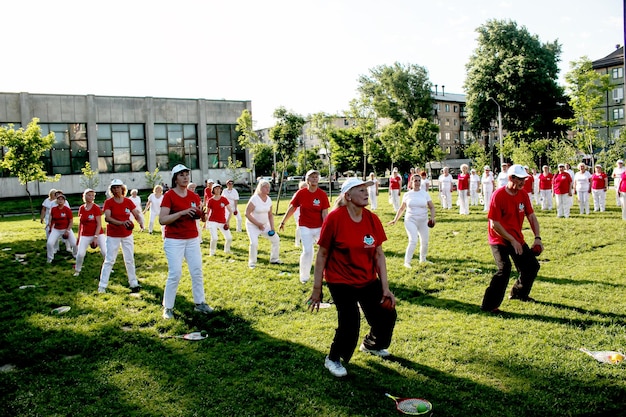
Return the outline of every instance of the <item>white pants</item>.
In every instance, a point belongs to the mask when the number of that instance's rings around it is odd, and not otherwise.
[[[477,189],[470,188],[470,203],[473,207],[474,206],[479,204],[479,198]]]
[[[490,183],[488,186],[483,185],[482,187],[483,195],[484,211],[488,211],[489,210],[491,197],[493,193],[493,187]]]
[[[465,190],[460,190],[459,192],[458,190],[459,206],[459,213],[462,215],[468,215],[469,213],[469,197],[467,193],[469,191]]]
[[[594,212],[597,211],[603,212],[605,211],[606,201],[606,191],[603,189],[592,189],[592,193],[594,205]]]
[[[298,226],[299,218],[299,208],[297,208],[294,212],[293,216],[296,225],[295,232],[295,247],[300,247],[301,240],[301,236],[300,227]]]
[[[151,209],[150,212],[150,217],[148,229],[149,233],[151,233],[153,232],[155,219],[159,216],[159,212],[156,211]]]
[[[400,206],[400,190],[398,189],[391,189],[389,190],[390,196],[390,201],[392,205],[394,208],[394,212],[397,212]]]
[[[622,220],[625,220],[626,222],[626,193],[621,193],[620,199],[622,212]]]
[[[376,193],[375,186],[371,187],[368,187],[368,196],[371,210],[376,210],[377,208],[377,197]]]
[[[623,206],[621,200],[619,191],[621,180],[621,178],[620,177],[616,177],[615,179],[614,177],[614,186],[616,194],[616,204],[618,207]]]
[[[249,259],[248,263],[249,267],[254,267],[256,266],[258,250],[258,243],[259,235],[269,240],[271,244],[270,257],[270,262],[279,262],[280,239],[277,233],[270,237],[268,233],[270,229],[268,224],[265,225],[265,230],[261,231],[257,226],[246,220],[246,231],[250,241],[249,248]]]
[[[446,188],[447,189],[442,189],[440,192],[441,203],[443,208],[446,209],[451,209],[452,207],[452,199],[451,190]]]
[[[590,207],[589,200],[589,192],[586,190],[582,191],[577,191],[578,198],[579,204],[579,210],[580,214],[589,214]]]
[[[569,218],[570,213],[571,201],[571,197],[567,194],[555,194],[556,203],[557,207],[557,218],[562,217]]]
[[[102,233],[96,236],[81,236],[79,241],[76,258],[76,262],[75,269],[77,273],[81,271],[85,256],[88,248],[92,241],[97,240],[98,246],[103,259],[106,259],[106,236]]]
[[[50,232],[47,241],[47,259],[49,263],[54,259],[54,255],[58,249],[58,241],[62,236],[65,233],[66,229],[57,229],[53,228]],[[65,240],[67,248],[71,250],[73,256],[75,257],[77,253],[76,238],[72,230],[69,230],[69,237]]]
[[[314,249],[314,245],[320,237],[321,228],[310,228],[303,226],[299,226],[301,235],[302,251],[300,258],[299,271],[300,282],[304,283],[309,280],[313,261]]]
[[[205,302],[205,296],[202,267],[202,256],[198,238],[186,239],[178,239],[166,238],[164,241],[164,250],[168,263],[168,275],[165,287],[163,299],[163,306],[168,309],[173,309],[174,307],[177,290],[182,274],[182,267],[183,259],[186,259],[191,279],[193,300],[195,304],[200,304]]]
[[[544,210],[551,210],[553,209],[553,205],[552,190],[540,190],[541,202],[541,209]]]
[[[233,210],[233,215],[236,219],[236,230],[237,232],[241,232],[242,230],[242,219],[241,212],[235,207]],[[226,216],[228,216],[228,213],[226,209]]]
[[[409,217],[405,217],[404,224],[408,237],[408,245],[406,249],[404,263],[406,264],[410,264],[419,239],[420,249],[419,258],[420,262],[425,262],[427,255],[429,239],[429,229],[427,223],[429,218],[425,217],[417,218],[413,216]]]
[[[105,260],[102,266],[100,277],[99,287],[107,288],[111,272],[121,245],[123,257],[128,278],[129,285],[131,288],[139,285],[136,275],[134,257],[134,238],[132,234],[124,238],[107,236],[106,241],[106,255]]]
[[[224,253],[231,253],[230,249],[233,238],[230,229],[224,229],[225,224],[212,221],[207,222],[207,227],[210,232],[210,255],[213,256],[216,254],[218,238],[218,231],[219,229],[225,239],[224,248]]]

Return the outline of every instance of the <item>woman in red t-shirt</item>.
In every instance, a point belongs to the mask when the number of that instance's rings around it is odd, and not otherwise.
[[[381,245],[387,238],[379,218],[367,209],[368,199],[367,187],[373,184],[356,178],[351,178],[344,182],[334,208],[324,220],[319,241],[319,248],[315,263],[313,292],[308,302],[311,310],[318,309],[322,299],[322,279],[326,281],[338,313],[338,325],[330,351],[325,360],[325,366],[334,376],[342,377],[348,374],[341,362],[347,363],[351,358],[358,341],[360,325],[359,305],[371,327],[360,346],[360,351],[383,357],[390,355],[386,348],[390,345],[397,315],[395,308],[395,297],[389,288],[385,255]]]
[[[73,215],[71,209],[66,204],[66,197],[62,194],[58,194],[56,199],[57,205],[51,208],[49,221],[47,226],[48,228],[47,251],[47,262],[52,263],[55,254],[57,250],[55,247],[58,240],[62,237],[69,245],[68,249],[72,251],[73,256],[75,257],[77,252],[76,242],[76,238],[72,230],[73,224]]]
[[[594,205],[594,212],[605,212],[606,196],[606,192],[608,189],[608,176],[603,170],[602,166],[598,164],[595,167],[595,171],[591,178],[591,183],[592,193]]]
[[[461,172],[457,178],[457,184],[459,203],[459,213],[462,215],[469,215],[470,178],[469,170],[469,166],[466,164],[462,164],[460,168],[461,168]]]
[[[103,209],[107,224],[106,255],[101,271],[98,292],[105,293],[107,288],[111,272],[121,245],[123,257],[128,278],[129,285],[132,292],[137,292],[141,288],[136,277],[134,255],[134,240],[132,231],[134,227],[134,223],[131,215],[138,220],[141,229],[143,230],[144,226],[140,208],[137,208],[133,201],[126,197],[127,189],[122,180],[118,179],[113,179],[109,188],[109,194],[113,197],[106,199]]]
[[[392,204],[394,208],[394,212],[397,212],[399,208],[401,203],[400,198],[401,189],[402,185],[402,177],[399,173],[397,168],[394,168],[392,174],[389,179],[389,200],[390,204]]]
[[[95,194],[94,190],[89,188],[84,190],[83,195],[84,204],[80,206],[78,213],[79,221],[79,239],[74,276],[79,276],[88,247],[92,244],[100,248],[100,252],[103,258],[106,259],[106,239],[104,234],[104,230],[102,226],[102,211],[98,205],[94,204]]]
[[[216,254],[219,229],[225,239],[224,248],[224,253],[231,253],[230,249],[233,238],[229,226],[229,222],[233,214],[233,210],[227,198],[222,195],[222,186],[219,184],[214,184],[212,188],[213,197],[209,199],[205,202],[207,210],[207,227],[210,232],[210,257]],[[226,218],[226,212],[228,212],[228,218]]]
[[[199,196],[195,193],[191,192],[187,187],[190,182],[190,169],[179,163],[172,170],[172,180],[171,189],[164,195],[159,216],[160,225],[165,226],[164,250],[168,263],[168,274],[163,297],[163,319],[172,319],[177,289],[182,275],[182,267],[183,259],[186,259],[192,283],[192,294],[195,306],[193,310],[207,315],[214,310],[206,303],[205,297],[199,234],[196,219],[206,220],[206,215],[203,211]]]

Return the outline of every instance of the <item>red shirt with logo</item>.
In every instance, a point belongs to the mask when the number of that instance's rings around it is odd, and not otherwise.
[[[488,219],[499,222],[502,227],[520,243],[525,243],[524,236],[522,232],[522,226],[525,218],[534,212],[528,193],[519,190],[516,195],[510,195],[507,191],[506,187],[501,187],[493,193],[488,214]],[[510,243],[496,232],[492,227],[489,221],[488,232],[489,245],[509,245]]]
[[[401,189],[402,178],[399,174],[398,176],[391,176],[389,179],[389,189]]]
[[[329,283],[350,285],[356,287],[364,287],[378,278],[375,259],[375,251],[387,238],[383,227],[378,217],[365,208],[362,212],[362,218],[360,222],[354,222],[348,212],[347,208],[343,206],[335,209],[330,212],[323,223],[318,243],[320,247],[326,248],[328,252],[327,260],[324,270],[324,278]]]
[[[526,179],[525,184],[524,182],[523,190],[527,192],[529,194],[533,194],[534,186],[534,179],[532,175],[529,175]]]
[[[216,199],[212,197],[206,200],[207,207],[209,212],[209,216],[208,220],[214,222],[220,223],[222,224],[226,223],[226,208],[229,204],[228,199],[220,195],[220,198],[216,200]]]
[[[466,174],[460,173],[457,178],[457,189],[460,190],[468,190],[469,188],[470,173]]]
[[[329,208],[330,206],[329,200],[327,194],[319,188],[312,192],[305,188],[296,192],[290,203],[295,208],[300,208],[300,214],[298,220],[298,225],[310,228],[321,228],[323,220],[321,215],[322,211]]]
[[[198,229],[196,220],[190,216],[186,215],[181,217],[172,223],[165,225],[165,237],[176,239],[190,239],[198,237]],[[200,197],[195,193],[188,191],[186,197],[181,197],[172,189],[165,193],[162,202],[161,207],[166,207],[170,209],[170,214],[185,210],[192,207],[196,208],[201,206]]]
[[[122,222],[129,220],[132,212],[136,207],[135,203],[130,199],[125,197],[121,203],[116,202],[113,197],[105,200],[103,211],[110,210],[110,217]],[[132,235],[132,230],[127,229],[124,225],[117,225],[110,222],[106,228],[107,236],[123,238]]]
[[[568,194],[571,190],[572,180],[571,176],[566,171],[561,173],[557,173],[554,177],[553,181],[554,193],[560,195],[564,194]]]
[[[54,229],[62,230],[69,228],[70,220],[73,219],[73,214],[70,208],[66,206],[59,207],[58,205],[51,208],[50,217]]]
[[[609,176],[605,173],[604,172],[600,173],[594,173],[591,178],[592,188],[593,189],[604,189],[606,186],[606,180]]]
[[[86,210],[85,204],[80,206],[78,213],[79,221],[79,236],[94,236],[97,226],[97,218],[102,216],[102,212],[100,208],[97,204],[93,204],[90,210]],[[103,227],[101,227],[100,234],[104,233]]]
[[[551,173],[546,174],[542,173],[539,176],[539,189],[542,190],[552,190],[552,183],[554,175]]]

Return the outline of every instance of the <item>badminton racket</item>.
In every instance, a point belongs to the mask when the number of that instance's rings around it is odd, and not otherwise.
[[[398,398],[386,393],[385,395],[390,398],[396,402],[396,407],[398,411],[404,414],[411,415],[428,415],[432,410],[432,404],[428,401],[424,399],[416,398]]]
[[[162,336],[162,338],[179,338],[187,340],[194,341],[202,340],[208,337],[207,332],[203,330],[204,331],[197,332],[193,332],[181,335],[167,336]]]
[[[623,353],[615,351],[591,351],[584,348],[579,348],[580,351],[585,353],[602,363],[613,364],[618,364],[622,362],[625,357]]]

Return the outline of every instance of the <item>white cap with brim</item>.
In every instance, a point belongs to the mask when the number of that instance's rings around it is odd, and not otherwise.
[[[484,166],[483,170],[489,170],[490,172],[490,167],[488,166]]]
[[[217,183],[214,183],[212,186],[212,190],[211,188],[212,192],[215,188],[218,188],[216,187],[222,188],[221,184]]]
[[[508,177],[513,176],[520,178],[525,178],[529,175],[526,170],[523,166],[518,164],[514,164],[508,168],[507,173]]]
[[[184,165],[182,164],[177,164],[172,170],[171,174],[173,179],[179,172],[186,171],[190,171],[190,169]]]
[[[621,159],[616,162],[622,164],[624,163],[623,160],[621,160]]]
[[[305,175],[305,179],[308,179],[309,176],[315,174],[320,174],[320,172],[314,169],[310,169],[312,170],[307,171]]]
[[[341,188],[341,192],[342,194],[347,192],[353,188],[364,184],[368,186],[371,186],[375,183],[372,181],[364,181],[358,178],[350,178],[344,182]]]
[[[90,188],[88,188],[84,190],[83,195],[84,195],[90,192],[94,192],[95,194],[95,190]]]
[[[113,179],[110,185],[111,186],[123,186],[124,184],[122,180],[118,179]]]

